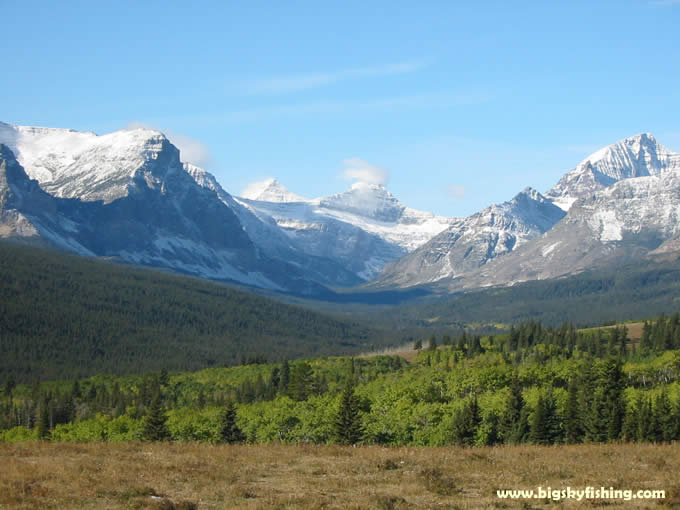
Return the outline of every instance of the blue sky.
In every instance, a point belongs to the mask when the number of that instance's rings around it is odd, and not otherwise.
[[[3,22],[0,120],[16,124],[62,127],[105,133],[138,123],[164,130],[194,160],[215,174],[226,190],[237,195],[251,182],[274,176],[298,195],[313,197],[341,191],[348,187],[347,168],[380,175],[390,190],[408,206],[452,216],[468,215],[494,202],[505,201],[529,184],[543,192],[590,152],[629,135],[651,131],[665,146],[680,152],[680,0],[645,0],[538,2],[377,1],[309,2],[245,1],[203,2],[38,2],[2,1]]]

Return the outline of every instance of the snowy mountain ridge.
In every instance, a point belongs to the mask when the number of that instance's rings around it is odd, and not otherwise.
[[[609,261],[675,250],[680,244],[679,217],[680,155],[667,150],[648,133],[629,137],[593,153],[565,175],[544,195],[528,187],[507,202],[496,204],[465,218],[448,218],[406,207],[383,186],[356,181],[347,191],[309,200],[291,192],[275,179],[264,181],[237,198],[224,190],[214,176],[198,166],[181,162],[179,150],[159,131],[135,128],[102,135],[65,129],[16,126],[0,122],[3,173],[0,177],[0,237],[36,239],[82,254],[113,257],[132,262],[283,291],[309,294],[328,291],[322,286],[350,286],[369,281],[372,287],[407,287],[431,283],[446,289],[468,289],[566,274]]]
[[[659,143],[654,136],[648,133],[644,133],[627,138],[598,150],[583,160],[577,167],[565,174],[555,186],[545,194],[566,212],[576,199],[607,187],[621,180],[638,177],[657,175],[665,171],[680,169],[680,153],[674,153]]]

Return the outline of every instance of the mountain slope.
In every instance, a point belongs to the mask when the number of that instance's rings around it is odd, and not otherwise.
[[[547,233],[503,258],[489,264],[462,280],[444,283],[450,289],[473,288],[482,286],[505,285],[522,281],[553,278],[578,273],[588,269],[632,262],[658,250],[671,253],[680,233],[680,170],[662,172],[655,176],[640,177],[622,180],[592,195],[579,199],[573,204],[566,217]]]
[[[655,192],[645,186],[655,187],[657,181],[644,180],[676,174],[680,169],[680,154],[673,153],[658,143],[652,135],[644,134],[628,138],[597,151],[568,173],[544,196],[528,188],[507,203],[492,207],[459,221],[411,254],[389,265],[373,285],[406,287],[440,281],[443,287],[449,289],[469,289],[492,285],[505,285],[533,279],[542,279],[577,272],[609,262],[624,262],[654,249],[654,242],[628,242],[629,249],[616,248],[607,241],[620,241],[620,222],[624,221],[630,230],[637,229],[636,240],[644,238],[666,240],[677,234],[662,227],[663,221],[673,221],[672,213],[664,215],[660,209],[668,211],[680,203],[671,191],[674,185],[671,176]],[[582,210],[577,208],[593,199],[599,205]],[[669,250],[675,245],[669,242],[661,250]],[[664,197],[657,201],[653,195],[658,192]],[[607,194],[607,190],[615,188],[619,191]],[[562,221],[567,209],[571,214]]]
[[[214,191],[203,188],[185,171],[179,159],[179,152],[162,134],[147,130],[135,130],[133,139],[145,139],[146,150],[135,145],[124,151],[125,157],[107,159],[117,145],[106,145],[112,139],[107,134],[84,151],[83,147],[94,135],[61,130],[16,128],[14,143],[23,152],[25,160],[36,164],[32,171],[13,171],[8,181],[15,196],[22,196],[17,190],[31,189],[30,199],[8,201],[3,207],[3,236],[21,237],[41,240],[80,254],[113,257],[132,263],[165,268],[206,278],[236,282],[277,290],[304,294],[325,292],[324,288],[305,276],[302,270],[285,261],[270,258],[252,243],[234,212],[218,199]],[[47,157],[44,149],[36,150],[39,157],[29,151],[33,147],[42,147],[41,140],[45,139],[49,148],[56,137],[65,142],[58,157]],[[2,152],[5,168],[22,168],[10,150],[6,149]],[[28,178],[31,173],[46,178],[44,185]],[[83,162],[88,171],[73,163],[62,166],[72,160]],[[138,149],[142,151],[137,159],[126,157]],[[97,163],[99,156],[103,160],[101,172]],[[43,191],[43,186],[57,196]]]
[[[493,205],[469,217],[457,220],[447,229],[410,254],[387,266],[375,284],[379,286],[387,285],[410,286],[434,282],[442,279],[460,277],[486,264],[493,259],[503,256],[533,239],[550,229],[566,214],[535,190],[527,188],[509,201],[502,204]]]
[[[239,198],[238,201],[250,208],[262,219],[271,218],[289,237],[296,247],[312,255],[330,258],[365,281],[375,277],[387,263],[400,257],[413,250],[450,225],[452,219],[408,208],[399,202],[390,192],[380,185],[358,182],[345,192],[312,200],[296,201],[281,200],[268,201]],[[278,195],[285,196],[283,187],[277,183]]]
[[[184,167],[186,172],[202,187],[214,191],[219,199],[236,214],[249,237],[264,253],[273,258],[286,261],[294,265],[302,271],[306,277],[326,285],[337,286],[349,286],[357,284],[362,281],[358,276],[330,258],[322,255],[317,257],[314,253],[309,253],[305,246],[297,246],[294,242],[279,226],[270,216],[260,213],[243,201],[238,201],[223,189],[213,175],[201,168],[185,162]],[[295,196],[279,186],[278,198]],[[271,186],[266,189],[271,190]]]

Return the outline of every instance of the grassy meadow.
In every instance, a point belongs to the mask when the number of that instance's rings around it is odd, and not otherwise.
[[[0,509],[25,509],[49,508],[62,509],[172,508],[231,509],[400,509],[423,508],[475,509],[494,508],[680,508],[680,444],[613,444],[558,446],[502,446],[483,448],[354,447],[307,445],[213,445],[201,443],[67,443],[30,442],[0,445]],[[666,499],[633,502],[602,500],[552,502],[538,499],[513,501],[496,497],[496,490],[506,488],[531,489],[539,486],[556,488],[611,487],[626,489],[661,489],[666,491]]]

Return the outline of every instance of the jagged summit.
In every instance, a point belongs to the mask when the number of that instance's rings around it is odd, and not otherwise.
[[[626,138],[599,150],[588,156],[575,168],[562,177],[558,183],[550,190],[546,194],[554,203],[566,211],[570,208],[574,201],[579,198],[608,187],[621,180],[631,178],[654,175],[670,170],[680,169],[680,154],[671,151],[659,143],[652,134],[644,133]]]
[[[462,276],[483,266],[493,259],[504,256],[520,246],[529,242],[550,229],[563,218],[565,213],[533,188],[527,187],[510,200],[500,204],[494,204],[471,216],[455,220],[451,226],[408,255],[388,265],[375,283],[380,286],[385,285],[409,286],[434,282],[444,279]]]
[[[290,202],[305,202],[307,199],[291,192],[275,178],[270,178],[263,181],[250,184],[242,193],[241,197],[249,200],[253,200],[269,202],[279,202],[283,203]]]
[[[55,197],[78,198],[85,201],[103,201],[107,203],[126,195],[133,179],[139,177],[146,179],[148,183],[162,179],[169,172],[180,170],[179,152],[161,132],[145,128],[125,129],[102,135],[89,132],[79,132],[68,129],[25,126],[14,126],[3,123],[0,127],[0,143],[6,143],[15,154],[18,162],[23,166],[30,177],[38,180],[43,188]]]

